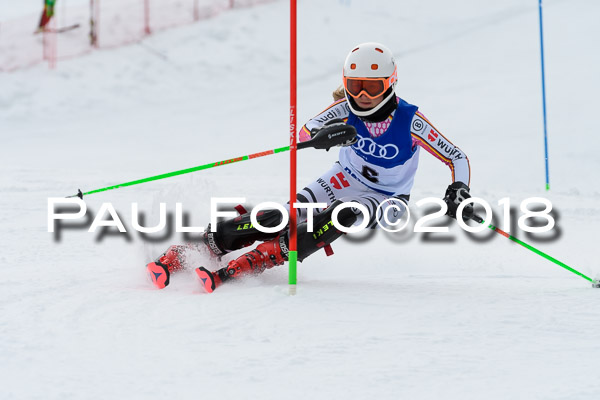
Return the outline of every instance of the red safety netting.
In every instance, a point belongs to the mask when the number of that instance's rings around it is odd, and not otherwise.
[[[67,0],[57,2],[54,16],[49,23],[46,31],[36,33],[41,13],[26,15],[17,19],[0,20],[0,72],[6,72],[31,66],[46,60],[51,67],[58,61],[80,56],[89,52],[96,48],[108,48],[120,46],[135,42],[154,32],[191,23],[212,17],[231,8],[246,7],[275,0],[92,0],[87,4],[72,4]]]

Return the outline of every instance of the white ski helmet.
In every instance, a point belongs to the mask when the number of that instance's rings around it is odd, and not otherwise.
[[[343,70],[343,75],[345,95],[351,110],[356,115],[360,117],[364,117],[372,115],[384,106],[395,94],[394,90],[397,82],[397,71],[392,52],[385,46],[381,44],[373,42],[369,42],[358,45],[350,52],[346,58]],[[352,97],[358,97],[363,93],[372,98],[377,97],[385,93],[387,94],[383,101],[374,108],[367,110],[359,110]]]

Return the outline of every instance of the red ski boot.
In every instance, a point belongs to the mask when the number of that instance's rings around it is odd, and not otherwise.
[[[285,242],[285,236],[281,236],[267,242],[261,243],[253,250],[244,254],[236,259],[229,262],[228,266],[217,271],[211,272],[202,267],[196,269],[196,272],[205,290],[210,293],[223,283],[230,279],[236,279],[243,276],[252,274],[257,275],[261,273],[265,270],[284,263],[288,258],[288,248]]]
[[[234,208],[241,214],[237,217],[229,220],[220,221],[213,232],[209,223],[208,228],[203,237],[203,242],[215,258],[220,258],[228,253],[251,245],[256,241],[267,241],[279,236],[279,232],[275,233],[265,233],[258,230],[252,223],[251,218],[251,214],[247,212],[243,206],[239,205]],[[266,210],[257,213],[256,218],[260,225],[266,227],[271,227],[279,225],[281,218],[281,214],[279,210]]]
[[[162,289],[168,285],[169,283],[170,274],[176,271],[183,269],[182,255],[186,247],[178,245],[173,245],[161,256],[155,261],[148,264],[147,269],[149,276],[152,282],[158,289]]]

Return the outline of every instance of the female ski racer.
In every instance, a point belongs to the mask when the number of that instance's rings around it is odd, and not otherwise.
[[[301,261],[321,248],[329,250],[328,246],[344,233],[333,227],[332,212],[341,203],[352,201],[365,206],[368,211],[369,221],[364,223],[364,215],[354,207],[343,208],[337,216],[337,221],[346,228],[367,223],[366,227],[374,227],[379,223],[388,226],[397,222],[405,211],[417,168],[421,147],[450,167],[453,182],[448,186],[444,199],[448,206],[448,215],[455,218],[458,205],[469,196],[470,168],[466,154],[443,136],[415,106],[396,96],[397,68],[391,51],[380,43],[364,43],[353,48],[347,56],[343,69],[343,85],[334,94],[335,102],[304,125],[299,134],[300,141],[310,141],[317,135],[322,138],[345,129],[355,130],[356,135],[353,140],[343,143],[339,153],[339,160],[328,171],[297,194],[298,203],[326,203],[326,207],[315,214],[312,233],[307,230],[307,209],[298,209],[298,260]],[[201,266],[195,270],[204,289],[210,293],[222,284],[249,274],[258,274],[277,265],[282,265],[288,258],[288,230],[272,233],[261,232],[250,223],[250,214],[239,207],[240,217],[219,222],[215,231],[208,228],[203,241],[213,255],[218,257],[250,245],[256,241],[262,242],[252,250],[229,262],[226,267],[212,272]],[[171,246],[157,261],[149,263],[147,268],[153,283],[160,289],[169,284],[169,274],[182,268],[185,246]],[[257,220],[263,227],[274,227],[280,224],[282,216],[279,210],[267,210],[257,214]],[[472,217],[472,205],[464,208],[463,217]]]

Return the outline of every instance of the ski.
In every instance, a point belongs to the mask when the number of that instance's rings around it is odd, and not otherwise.
[[[220,280],[216,272],[214,273],[210,271],[203,267],[195,268],[195,272],[202,286],[207,293],[212,293],[215,289],[220,283]]]
[[[50,30],[50,32],[55,33],[61,33],[76,29],[80,27],[80,24],[77,23],[72,25],[59,28],[58,28],[54,30]]]
[[[42,32],[53,33],[61,33],[69,31],[76,29],[80,27],[79,23],[71,25],[55,29],[41,28],[35,31],[34,34],[37,34]]]

